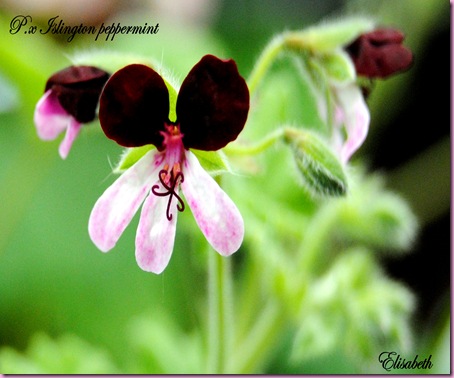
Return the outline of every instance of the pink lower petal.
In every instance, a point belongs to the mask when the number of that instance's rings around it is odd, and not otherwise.
[[[344,123],[347,134],[347,138],[342,147],[341,157],[344,162],[348,161],[352,155],[364,142],[367,136],[370,119],[370,113],[362,94],[360,88],[353,84],[339,89],[337,89],[337,97],[339,104],[343,111],[344,115]]]
[[[62,132],[67,128],[69,123],[72,118],[61,106],[55,94],[50,89],[41,97],[36,106],[34,116],[34,121],[37,131],[39,137],[44,140],[53,140]]]
[[[178,211],[172,212],[172,219],[169,221],[166,216],[166,212],[168,200],[168,197],[158,197],[151,192],[146,199],[142,208],[139,224],[136,236],[136,260],[141,269],[158,274],[162,272],[168,264],[173,250],[176,229],[177,215]]]
[[[334,111],[333,124],[333,131],[331,139],[331,144],[335,151],[338,156],[342,156],[342,151],[344,140],[343,133],[344,115],[343,111],[339,105],[335,105]]]
[[[106,252],[113,248],[126,227],[129,223],[148,193],[152,184],[156,181],[157,173],[162,163],[161,156],[155,149],[147,153],[136,163],[119,177],[102,195],[96,203],[91,213],[89,221],[89,233],[92,240],[101,251]]]
[[[184,163],[184,181],[181,185],[184,195],[198,225],[208,241],[216,251],[223,255],[229,255],[237,251],[241,245],[244,235],[244,223],[241,214],[233,202],[210,175],[203,169],[194,154],[188,151],[186,154],[186,159]]]
[[[62,159],[65,159],[67,156],[75,139],[79,133],[80,130],[82,125],[78,122],[72,117],[71,116],[69,123],[65,136],[59,147],[59,152]]]

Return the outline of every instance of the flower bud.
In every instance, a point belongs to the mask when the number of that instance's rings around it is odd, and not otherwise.
[[[361,35],[353,42],[347,46],[346,50],[353,60],[357,74],[371,78],[385,78],[391,75],[408,69],[411,65],[413,61],[413,54],[408,48],[402,45],[404,39],[404,35],[400,30],[389,28],[381,28]]]

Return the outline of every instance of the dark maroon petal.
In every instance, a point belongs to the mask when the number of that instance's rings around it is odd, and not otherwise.
[[[131,64],[114,73],[105,86],[100,99],[99,119],[106,136],[114,140],[119,144],[126,147],[135,147],[153,143],[158,149],[162,148],[163,137],[160,132],[165,130],[165,123],[168,119],[169,111],[169,93],[164,81],[159,74],[149,67],[141,64]]]
[[[87,66],[70,66],[56,73],[49,78],[46,84],[45,91],[52,90],[55,94],[61,106],[80,123],[86,123],[94,120],[99,99],[100,94],[104,85],[110,76],[109,73],[95,67]]]
[[[379,46],[391,44],[401,44],[404,39],[404,34],[400,30],[389,28],[380,28],[375,30],[364,35],[370,43],[376,46]]]
[[[389,28],[388,29],[382,28],[362,35],[346,48],[354,63],[358,74],[364,76],[371,78],[384,78],[396,73],[403,71],[409,68],[413,61],[413,54],[409,49],[402,45],[404,37],[403,33],[398,30]]]
[[[403,71],[407,69],[411,66],[413,60],[413,56],[411,51],[407,48],[403,46],[399,45],[388,45],[381,48],[381,52],[380,56],[376,58],[375,64],[376,76],[384,78],[389,76],[395,73]]]
[[[239,74],[236,64],[233,60],[221,60],[211,55],[206,55],[191,70],[183,82],[177,100],[176,110],[177,116],[177,121],[180,125],[180,129],[183,135],[183,142],[185,147],[209,151],[218,150],[237,138],[238,134],[242,131],[247,118],[249,107],[249,92],[246,82]]]

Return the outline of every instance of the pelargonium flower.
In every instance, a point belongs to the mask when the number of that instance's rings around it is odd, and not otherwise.
[[[345,48],[354,65],[356,74],[370,78],[385,78],[391,75],[409,68],[413,60],[412,52],[402,44],[404,37],[403,33],[396,29],[388,28],[380,28],[363,34]],[[352,155],[364,142],[367,136],[370,122],[370,114],[361,89],[357,83],[353,82],[342,86],[337,86],[333,88],[335,104],[335,125],[338,130],[334,134],[342,162],[348,161]],[[340,129],[343,125],[345,129],[346,139],[342,141]]]
[[[411,65],[413,61],[413,56],[411,51],[406,47],[402,45],[404,39],[404,35],[401,31],[391,28],[380,28],[361,35],[346,48],[354,63],[358,74],[364,76],[371,78],[384,78],[401,71],[408,69]]]
[[[176,122],[169,121],[169,93],[163,78],[150,67],[138,64],[129,65],[114,73],[106,84],[100,99],[99,115],[101,126],[108,137],[125,147],[135,147],[151,144],[157,148],[149,151],[119,177],[100,197],[93,208],[89,222],[89,233],[93,241],[100,250],[106,252],[112,249],[138,209],[143,202],[136,238],[136,258],[139,266],[146,271],[161,273],[168,264],[173,249],[178,212],[186,208],[180,193],[181,189],[199,227],[212,247],[222,255],[230,255],[239,249],[244,235],[244,223],[239,211],[233,202],[210,175],[203,169],[191,149],[210,151],[218,150],[237,138],[245,124],[249,108],[249,91],[233,60],[221,60],[211,55],[206,55],[192,69],[183,82],[176,101]]]
[[[38,136],[44,140],[53,140],[61,133],[66,130],[65,136],[59,147],[60,156],[65,159],[70,151],[71,147],[83,124],[93,121],[96,115],[96,110],[101,92],[104,85],[109,77],[108,73],[98,68],[90,66],[70,66],[56,73],[49,78],[45,87],[45,93],[38,102],[35,109],[34,120],[37,130]]]

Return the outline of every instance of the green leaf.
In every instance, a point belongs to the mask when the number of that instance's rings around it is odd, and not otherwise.
[[[339,204],[339,218],[336,229],[341,232],[346,241],[364,244],[386,254],[409,251],[415,240],[418,227],[417,219],[405,201],[396,194],[383,189],[384,183],[380,176],[374,176],[364,182],[360,178],[352,177],[352,183],[349,198]]]
[[[55,340],[42,333],[38,333],[33,336],[29,345],[25,352],[19,352],[9,347],[1,349],[0,354],[0,365],[3,373],[12,374],[114,374],[119,373],[119,369],[116,367],[107,351],[94,346],[74,335],[67,334],[62,336]]]
[[[212,175],[215,176],[227,172],[232,172],[226,157],[224,153],[220,151],[209,151],[195,150],[191,150],[198,159],[203,168]]]
[[[415,304],[414,298],[410,291],[398,283],[388,279],[376,263],[372,252],[362,248],[352,248],[342,252],[324,275],[312,283],[306,300],[301,307],[300,327],[296,334],[292,358],[299,361],[320,355],[329,353],[338,348],[360,358],[372,358],[382,351],[387,350],[408,351],[412,339],[409,324],[409,319]],[[377,373],[382,368],[378,366]]]
[[[145,146],[130,148],[126,148],[122,156],[121,157],[120,161],[114,169],[114,173],[120,173],[126,170],[135,164],[139,160],[149,151],[155,148],[153,145],[145,145]]]
[[[150,315],[143,315],[133,319],[131,326],[129,328],[129,337],[133,358],[133,365],[128,369],[135,374],[200,374],[204,368],[204,356],[202,340],[199,333],[190,333],[184,332],[171,316],[164,312],[156,312]]]
[[[330,22],[326,22],[306,29],[301,31],[291,32],[286,35],[286,45],[291,48],[300,49],[308,49],[314,52],[324,52],[336,49],[350,43],[360,35],[373,29],[374,25],[373,21],[367,18],[361,17],[352,17]]]
[[[284,138],[285,142],[289,144],[293,151],[297,166],[303,180],[303,183],[311,193],[319,195],[338,196],[346,194],[347,188],[347,180],[342,166],[337,158],[319,137],[312,133],[306,131],[291,129],[287,129]]]
[[[347,53],[342,50],[338,50],[333,52],[332,52],[321,55],[318,59],[320,64],[326,72],[328,78],[333,81],[339,84],[354,81],[356,77],[356,72],[353,64]]]
[[[292,358],[297,361],[312,358],[324,354],[330,354],[335,350],[342,350],[361,359],[376,357],[381,351],[392,350],[408,351],[412,339],[409,324],[409,318],[414,308],[415,301],[410,291],[398,283],[388,279],[378,266],[371,251],[358,247],[342,251],[325,274],[313,282],[307,293],[306,300],[301,308],[299,328],[296,334]]]

